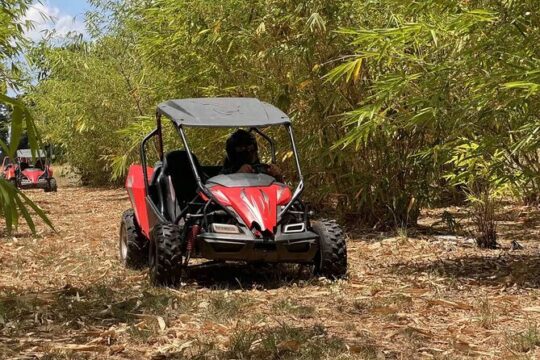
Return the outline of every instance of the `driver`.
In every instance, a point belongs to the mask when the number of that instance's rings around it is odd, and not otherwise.
[[[227,153],[222,171],[223,174],[240,173],[256,173],[255,167],[258,165],[262,165],[266,168],[264,172],[273,177],[278,181],[283,181],[283,177],[280,169],[274,164],[261,164],[258,155],[258,148],[255,136],[249,132],[242,129],[239,129],[232,134],[226,141],[226,151]]]

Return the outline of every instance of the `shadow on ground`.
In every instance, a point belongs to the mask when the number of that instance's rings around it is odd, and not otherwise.
[[[186,274],[186,282],[189,284],[214,289],[228,289],[233,290],[254,289],[274,289],[316,280],[312,274],[312,266],[308,265],[268,264],[255,264],[212,262],[190,266]]]
[[[500,214],[497,219],[498,221],[498,233],[507,240],[516,240],[520,242],[525,241],[531,241],[533,242],[538,241],[540,232],[540,210],[532,209],[527,208],[525,212],[521,207],[514,210],[508,210]]]
[[[392,271],[399,274],[413,275],[427,273],[431,273],[451,279],[460,279],[468,281],[473,284],[491,286],[508,286],[517,285],[518,287],[535,288],[540,288],[540,255],[517,254],[507,253],[499,256],[467,256],[450,259],[443,259],[433,262],[411,263],[402,263],[393,266]]]
[[[97,345],[109,346],[120,340],[108,334],[110,328],[123,328],[130,341],[145,343],[160,333],[159,317],[174,323],[183,313],[202,323],[207,321],[223,323],[243,316],[245,309],[254,304],[250,294],[241,291],[233,293],[222,291],[193,291],[202,288],[217,290],[252,289],[285,287],[295,283],[299,286],[309,285],[305,280],[314,279],[307,270],[297,267],[214,263],[192,267],[186,277],[185,289],[179,288],[171,290],[151,286],[144,275],[134,277],[136,281],[126,280],[125,275],[108,279],[104,283],[78,287],[68,285],[60,289],[51,289],[40,292],[21,291],[11,287],[0,287],[0,353],[9,348],[9,356],[32,354],[38,347],[43,351],[56,351],[55,346],[64,342],[71,344],[87,344],[91,341],[97,341]],[[326,337],[322,329],[320,334],[304,333],[302,329],[288,328],[286,332],[298,333],[299,343],[309,342],[313,339],[323,337],[334,346],[336,352],[345,351],[341,340]],[[261,334],[240,331],[232,337],[241,345],[244,337],[251,339]],[[209,343],[199,350],[216,352],[214,346]],[[237,350],[233,348],[227,350],[227,356],[232,356]],[[260,351],[275,351],[274,346]],[[250,353],[249,347],[240,351]],[[318,351],[325,352],[323,345]],[[306,345],[306,352],[311,348]],[[279,343],[285,340],[277,339]]]
[[[25,323],[29,328],[45,324],[61,321],[63,326],[74,329],[84,325],[106,327],[120,323],[131,323],[140,319],[139,314],[159,313],[171,304],[171,299],[177,299],[178,292],[172,293],[165,288],[154,287],[147,283],[146,277],[130,285],[121,277],[115,277],[103,284],[97,284],[79,288],[67,285],[63,288],[40,292],[26,292],[5,286],[0,287],[0,319],[4,325],[12,321],[23,321],[15,326],[11,326],[12,329],[25,328]],[[211,263],[191,267],[185,277],[184,286],[191,290],[198,288],[236,290],[258,288],[270,289],[302,284],[307,284],[307,280],[315,280],[307,269],[296,266],[270,265],[252,265],[229,263]],[[189,295],[193,291],[186,291],[184,295]],[[188,309],[185,305],[176,308]],[[175,288],[181,291],[182,287]]]

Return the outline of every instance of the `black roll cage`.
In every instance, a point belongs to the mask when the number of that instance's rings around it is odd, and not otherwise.
[[[162,113],[156,112],[156,128],[146,135],[140,145],[140,156],[144,179],[145,193],[149,194],[149,184],[147,166],[146,149],[146,145],[149,140],[157,135],[158,143],[158,152],[159,160],[163,161],[164,157],[162,131]],[[288,204],[282,208],[277,217],[278,224],[283,216],[300,196],[304,188],[304,182],[298,155],[293,131],[290,123],[283,124],[286,129],[290,139],[299,181]],[[182,125],[177,125],[173,120],[172,122],[180,136],[189,159],[190,164],[199,189],[210,199],[218,205],[219,202],[213,195],[209,189],[203,184],[188,144],[185,132]],[[269,142],[272,155],[272,163],[276,163],[275,146],[274,140],[256,127],[251,127],[250,130],[255,132]],[[225,211],[229,213],[229,209],[224,208]]]

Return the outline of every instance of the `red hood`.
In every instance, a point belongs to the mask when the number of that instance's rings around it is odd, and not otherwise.
[[[246,225],[252,229],[255,227],[261,231],[267,231],[274,233],[277,222],[277,207],[288,203],[291,198],[291,193],[288,187],[281,184],[273,184],[269,186],[259,187],[255,186],[251,187],[228,187],[217,185],[210,188],[211,192],[222,205],[232,208],[242,219]]]
[[[22,174],[27,178],[33,183],[38,183],[38,181],[39,177],[45,173],[45,171],[38,169],[27,169],[22,171]]]

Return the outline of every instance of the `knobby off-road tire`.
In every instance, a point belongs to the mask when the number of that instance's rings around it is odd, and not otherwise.
[[[314,271],[316,275],[325,277],[331,279],[337,279],[342,278],[346,275],[347,269],[347,249],[344,234],[340,226],[333,220],[321,220],[312,222],[312,228],[315,233],[319,235],[319,250],[315,258],[315,266]]]
[[[49,182],[49,191],[53,192],[57,192],[57,184],[56,179],[52,178],[51,178]]]
[[[55,179],[53,178],[51,178],[48,183],[47,185],[44,189],[45,192],[57,192],[57,183]]]
[[[148,256],[149,242],[142,234],[139,226],[135,217],[133,209],[129,209],[123,213],[120,228],[119,253],[120,260],[126,267],[134,269],[140,269],[146,267],[148,264]]]
[[[152,231],[151,236],[150,263],[150,279],[153,284],[159,286],[176,286],[180,284],[182,272],[182,244],[180,228],[176,225],[163,223],[155,225]]]

